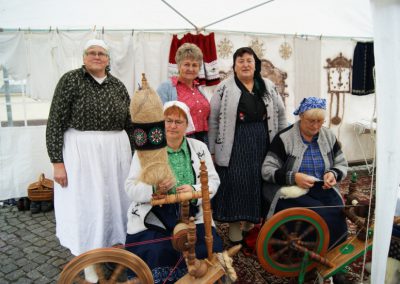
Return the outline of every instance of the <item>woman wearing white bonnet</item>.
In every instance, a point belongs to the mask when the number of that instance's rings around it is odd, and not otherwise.
[[[127,176],[132,155],[131,145],[133,141],[127,134],[133,133],[129,110],[130,99],[126,88],[123,83],[108,72],[107,67],[109,63],[109,48],[103,40],[91,39],[84,46],[82,67],[68,72],[61,77],[55,90],[52,102],[46,130],[46,141],[48,153],[54,169],[55,191],[54,201],[56,220],[56,234],[61,244],[69,249],[74,256],[96,248],[108,247],[118,243],[124,243],[126,231],[126,211],[129,205],[124,189],[124,183]],[[90,282],[97,282],[97,276],[93,273],[86,278]]]
[[[197,191],[201,191],[200,174],[200,161],[204,159],[208,172],[208,184],[212,199],[218,189],[220,181],[206,144],[198,140],[185,137],[186,133],[193,133],[194,127],[189,108],[185,103],[178,101],[169,101],[164,104],[165,133],[168,157],[168,162],[174,175],[176,182],[169,180],[162,181],[157,186],[138,181],[142,167],[137,153],[133,157],[129,176],[126,182],[126,190],[132,202],[128,211],[128,227],[126,239],[126,248],[146,262],[152,271],[155,283],[174,283],[188,271],[185,262],[178,262],[182,254],[173,248],[170,241],[153,243],[152,240],[170,237],[180,218],[180,204],[166,204],[161,207],[157,206],[152,207],[150,202],[154,191],[169,194]],[[203,213],[201,204],[201,200],[192,200],[190,204],[190,215],[195,217],[197,239],[196,246],[196,258],[201,259],[207,257],[204,235]],[[213,235],[213,252],[222,252],[222,241],[213,225],[212,231]],[[128,245],[139,242],[143,244],[139,246]],[[128,272],[128,279],[132,276]]]

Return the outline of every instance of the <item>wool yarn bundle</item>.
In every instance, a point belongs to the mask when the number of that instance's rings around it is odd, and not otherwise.
[[[135,149],[139,158],[141,166],[141,172],[138,180],[145,183],[156,186],[162,181],[168,179],[174,179],[173,173],[168,163],[168,156],[166,146],[165,128],[164,123],[163,105],[157,93],[148,85],[145,74],[142,74],[142,87],[136,91],[132,98],[130,105],[130,112],[134,127],[134,139]]]

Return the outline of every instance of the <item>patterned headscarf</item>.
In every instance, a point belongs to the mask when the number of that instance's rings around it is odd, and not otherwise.
[[[319,108],[320,109],[326,109],[326,99],[319,98],[315,97],[307,97],[309,98],[304,98],[297,109],[293,112],[294,115],[298,115],[303,113],[308,110],[313,109]]]

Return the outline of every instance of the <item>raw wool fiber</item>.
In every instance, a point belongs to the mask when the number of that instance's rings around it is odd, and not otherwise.
[[[162,102],[157,94],[148,84],[144,74],[143,73],[142,83],[142,87],[140,90],[136,91],[131,101],[130,108],[131,118],[134,123],[149,123],[163,121],[164,119]],[[152,185],[157,185],[162,181],[166,179],[174,179],[174,176],[168,162],[168,156],[166,147],[153,150],[137,150],[137,152],[141,166],[141,172],[139,176],[139,181]]]

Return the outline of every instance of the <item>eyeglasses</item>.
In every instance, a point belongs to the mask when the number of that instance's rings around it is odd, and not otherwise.
[[[103,58],[108,57],[108,54],[100,51],[101,52],[92,51],[88,51],[90,52],[86,52],[86,55],[91,57],[95,57],[98,56],[99,58]]]
[[[323,119],[310,119],[306,118],[304,119],[308,124],[313,125],[321,125],[326,121]]]
[[[178,120],[166,119],[165,122],[167,125],[172,125],[174,122],[176,126],[182,126],[185,122],[182,120]]]

